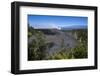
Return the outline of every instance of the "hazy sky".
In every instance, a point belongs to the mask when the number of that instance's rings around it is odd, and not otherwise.
[[[57,16],[43,15],[28,15],[28,21],[29,25],[34,27],[35,28],[53,28],[57,27],[55,28],[67,27],[72,26],[70,27],[81,26],[87,26],[88,24],[88,17],[84,17],[74,16]]]

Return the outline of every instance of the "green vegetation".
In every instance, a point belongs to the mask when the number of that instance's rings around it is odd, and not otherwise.
[[[46,59],[46,52],[45,54],[46,50],[45,52],[46,49],[51,47],[52,45],[53,47],[53,43],[47,43],[45,39],[45,35],[40,31],[38,31],[34,29],[31,27],[29,27],[28,32],[28,38],[30,38],[33,34],[35,38],[30,45],[29,43],[28,46],[28,60],[42,60]]]
[[[77,47],[69,49],[70,50],[66,49],[63,49],[58,53],[55,55],[49,57],[48,59],[74,59],[87,58],[87,49],[85,45],[86,44],[79,44]]]
[[[87,58],[87,48],[85,44],[80,43],[78,46],[73,49],[73,52],[74,58]]]
[[[57,59],[76,59],[81,58],[85,58],[89,57],[86,55],[88,54],[87,49],[87,40],[88,42],[87,37],[87,31],[86,29],[82,30],[84,29],[80,30],[72,30],[67,32],[71,32],[74,36],[75,32],[77,36],[77,41],[79,42],[77,46],[73,48],[69,48],[69,47],[64,48],[64,40],[62,39],[61,45],[61,49],[58,50],[61,50],[57,53],[52,55],[53,56],[45,57],[47,56],[46,54],[46,50],[47,48],[51,48],[54,44],[51,42],[47,43],[49,42],[46,42],[44,33],[40,31],[36,30],[32,27],[31,28],[28,24],[28,38],[30,38],[33,34],[35,38],[30,45],[29,43],[28,46],[28,60],[44,60],[44,59],[48,60],[52,59],[50,60]],[[64,31],[65,33],[68,31]]]
[[[87,37],[88,33],[87,35],[87,30],[85,28],[84,30],[80,30],[76,31],[77,35],[77,39],[79,42],[78,46],[77,46],[74,48],[73,49],[74,58],[87,58],[88,50],[87,52],[88,48],[87,45],[88,47],[87,43],[88,39],[87,41],[88,38]]]
[[[48,60],[53,59],[72,59],[72,55],[71,52],[68,51],[68,49],[64,49],[66,48],[63,49],[58,53],[49,57]],[[66,51],[67,51],[67,52],[66,53]]]
[[[29,54],[28,58],[29,56],[28,60],[43,60],[45,57],[45,52],[47,45],[45,41],[45,37],[44,39],[45,36],[39,31],[34,31],[33,33],[36,38],[37,39],[33,40],[32,44],[29,45],[28,50],[29,53],[28,56]]]

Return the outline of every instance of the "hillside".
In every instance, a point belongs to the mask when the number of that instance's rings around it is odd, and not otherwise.
[[[71,30],[66,30],[52,29],[33,29],[35,28],[32,29],[33,35],[32,33],[31,37],[28,38],[28,45],[31,45],[34,40],[37,40],[37,35],[39,34],[38,38],[40,39],[41,38],[42,40],[42,42],[38,43],[42,45],[42,43],[44,44],[43,47],[45,44],[45,50],[42,51],[45,53],[45,58],[43,59],[49,59],[47,58],[57,54],[58,53],[62,52],[62,50],[63,48],[68,49],[72,49],[78,46],[80,42],[80,38],[77,38],[81,36],[77,36],[81,34],[80,33],[86,34],[85,33],[85,29],[80,29],[82,30],[77,29]],[[71,50],[67,50],[64,52],[68,52]],[[82,37],[81,40],[82,42]],[[41,34],[41,37],[40,36]],[[40,50],[41,52],[41,49]]]

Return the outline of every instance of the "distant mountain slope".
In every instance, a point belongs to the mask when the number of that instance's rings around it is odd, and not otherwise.
[[[86,25],[82,26],[84,25],[80,26],[76,25],[78,26],[73,27],[73,26],[61,27],[61,30],[69,30],[80,29],[87,29],[87,26]]]

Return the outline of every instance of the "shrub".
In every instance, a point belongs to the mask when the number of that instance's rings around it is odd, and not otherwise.
[[[87,48],[88,47],[84,46],[84,44],[81,44],[79,45],[73,49],[73,54],[74,58],[87,58]]]

